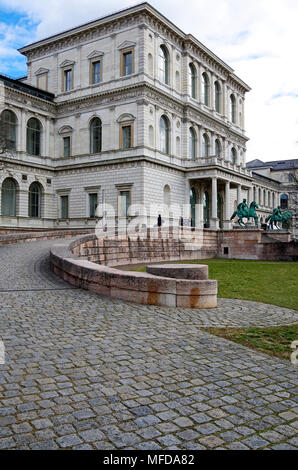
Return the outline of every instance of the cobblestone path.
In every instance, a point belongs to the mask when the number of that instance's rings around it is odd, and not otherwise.
[[[211,336],[200,328],[206,326],[261,326],[298,323],[297,311],[251,302],[221,299],[218,308],[200,311],[142,306],[106,298],[70,286],[49,272],[48,249],[57,240],[0,247],[0,339],[4,340],[6,351],[6,363],[0,366],[0,449],[202,449],[297,449],[298,410],[297,395],[297,368],[289,362],[250,350],[221,338]]]

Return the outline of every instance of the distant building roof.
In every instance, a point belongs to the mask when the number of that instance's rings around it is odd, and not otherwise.
[[[2,74],[0,74],[0,81],[1,81],[7,86],[15,89],[32,95],[41,99],[43,99],[49,101],[54,101],[55,95],[47,91],[45,91],[27,84],[17,79],[14,79]]]
[[[298,169],[298,159],[279,160],[275,161],[264,162],[258,159],[256,159],[251,161],[246,164],[246,167],[250,169],[265,168],[271,168],[272,171],[289,170],[294,169]]]

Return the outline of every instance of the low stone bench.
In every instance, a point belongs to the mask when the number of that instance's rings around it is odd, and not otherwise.
[[[50,257],[54,272],[72,285],[92,291],[102,295],[146,305],[165,306],[187,308],[213,308],[217,306],[217,280],[208,280],[208,266],[195,265],[165,265],[164,268],[168,269],[167,274],[172,273],[176,275],[167,275],[162,273],[163,266],[150,266],[150,268],[159,268],[160,275],[130,271],[124,271],[104,265],[100,265],[77,256],[71,250],[79,244],[80,239],[70,242],[64,241],[52,247]]]

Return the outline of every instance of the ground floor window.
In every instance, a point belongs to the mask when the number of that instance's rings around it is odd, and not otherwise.
[[[286,194],[282,194],[280,198],[280,203],[281,209],[287,209],[288,207],[288,196]]]
[[[62,195],[61,197],[60,195],[61,211],[61,218],[64,219],[68,219],[69,215],[69,196],[67,195]]]
[[[41,217],[41,188],[39,184],[40,183],[35,182],[30,185],[29,192],[29,217],[35,217],[37,218]]]
[[[126,217],[129,215],[130,197],[130,191],[126,191],[120,191],[119,194],[119,203],[118,208],[119,206],[119,212],[118,210],[119,217]]]
[[[14,180],[10,178],[6,178],[8,179],[5,179],[2,185],[1,198],[2,196],[2,204],[1,211],[2,215],[9,216],[16,216],[16,200],[17,188],[16,184]]]
[[[89,196],[89,217],[91,218],[95,218],[96,216],[96,212],[98,204],[98,194],[96,193],[90,193]]]
[[[210,221],[209,202],[209,195],[207,191],[205,191],[203,197],[203,208],[204,224],[204,228],[209,228],[210,226]]]

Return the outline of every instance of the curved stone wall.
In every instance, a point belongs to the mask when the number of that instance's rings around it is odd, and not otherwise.
[[[143,304],[162,306],[194,308],[212,308],[217,306],[217,281],[204,278],[196,279],[187,277],[183,279],[147,273],[120,270],[103,264],[99,264],[101,255],[100,246],[103,250],[106,245],[94,235],[77,239],[71,242],[62,241],[53,246],[50,256],[54,272],[72,285],[92,291],[102,295]],[[128,242],[128,237],[122,236],[108,240],[113,243],[116,251]],[[187,250],[181,244],[180,249],[180,258],[189,259],[193,257],[197,258],[198,254],[191,250]],[[151,261],[159,261],[160,256],[154,257],[154,252],[150,254]],[[85,258],[91,256],[96,259],[96,263]],[[160,239],[160,245],[158,253],[162,253],[162,244]],[[96,254],[89,252],[94,248],[98,249]],[[143,238],[143,253],[146,244]],[[187,270],[187,265],[183,265],[183,271]],[[113,256],[110,262],[114,263],[115,259]],[[85,259],[78,256],[81,252]],[[112,247],[108,243],[108,250]],[[193,264],[189,267],[193,270]],[[138,261],[141,261],[138,254]],[[149,256],[147,251],[146,257]]]

